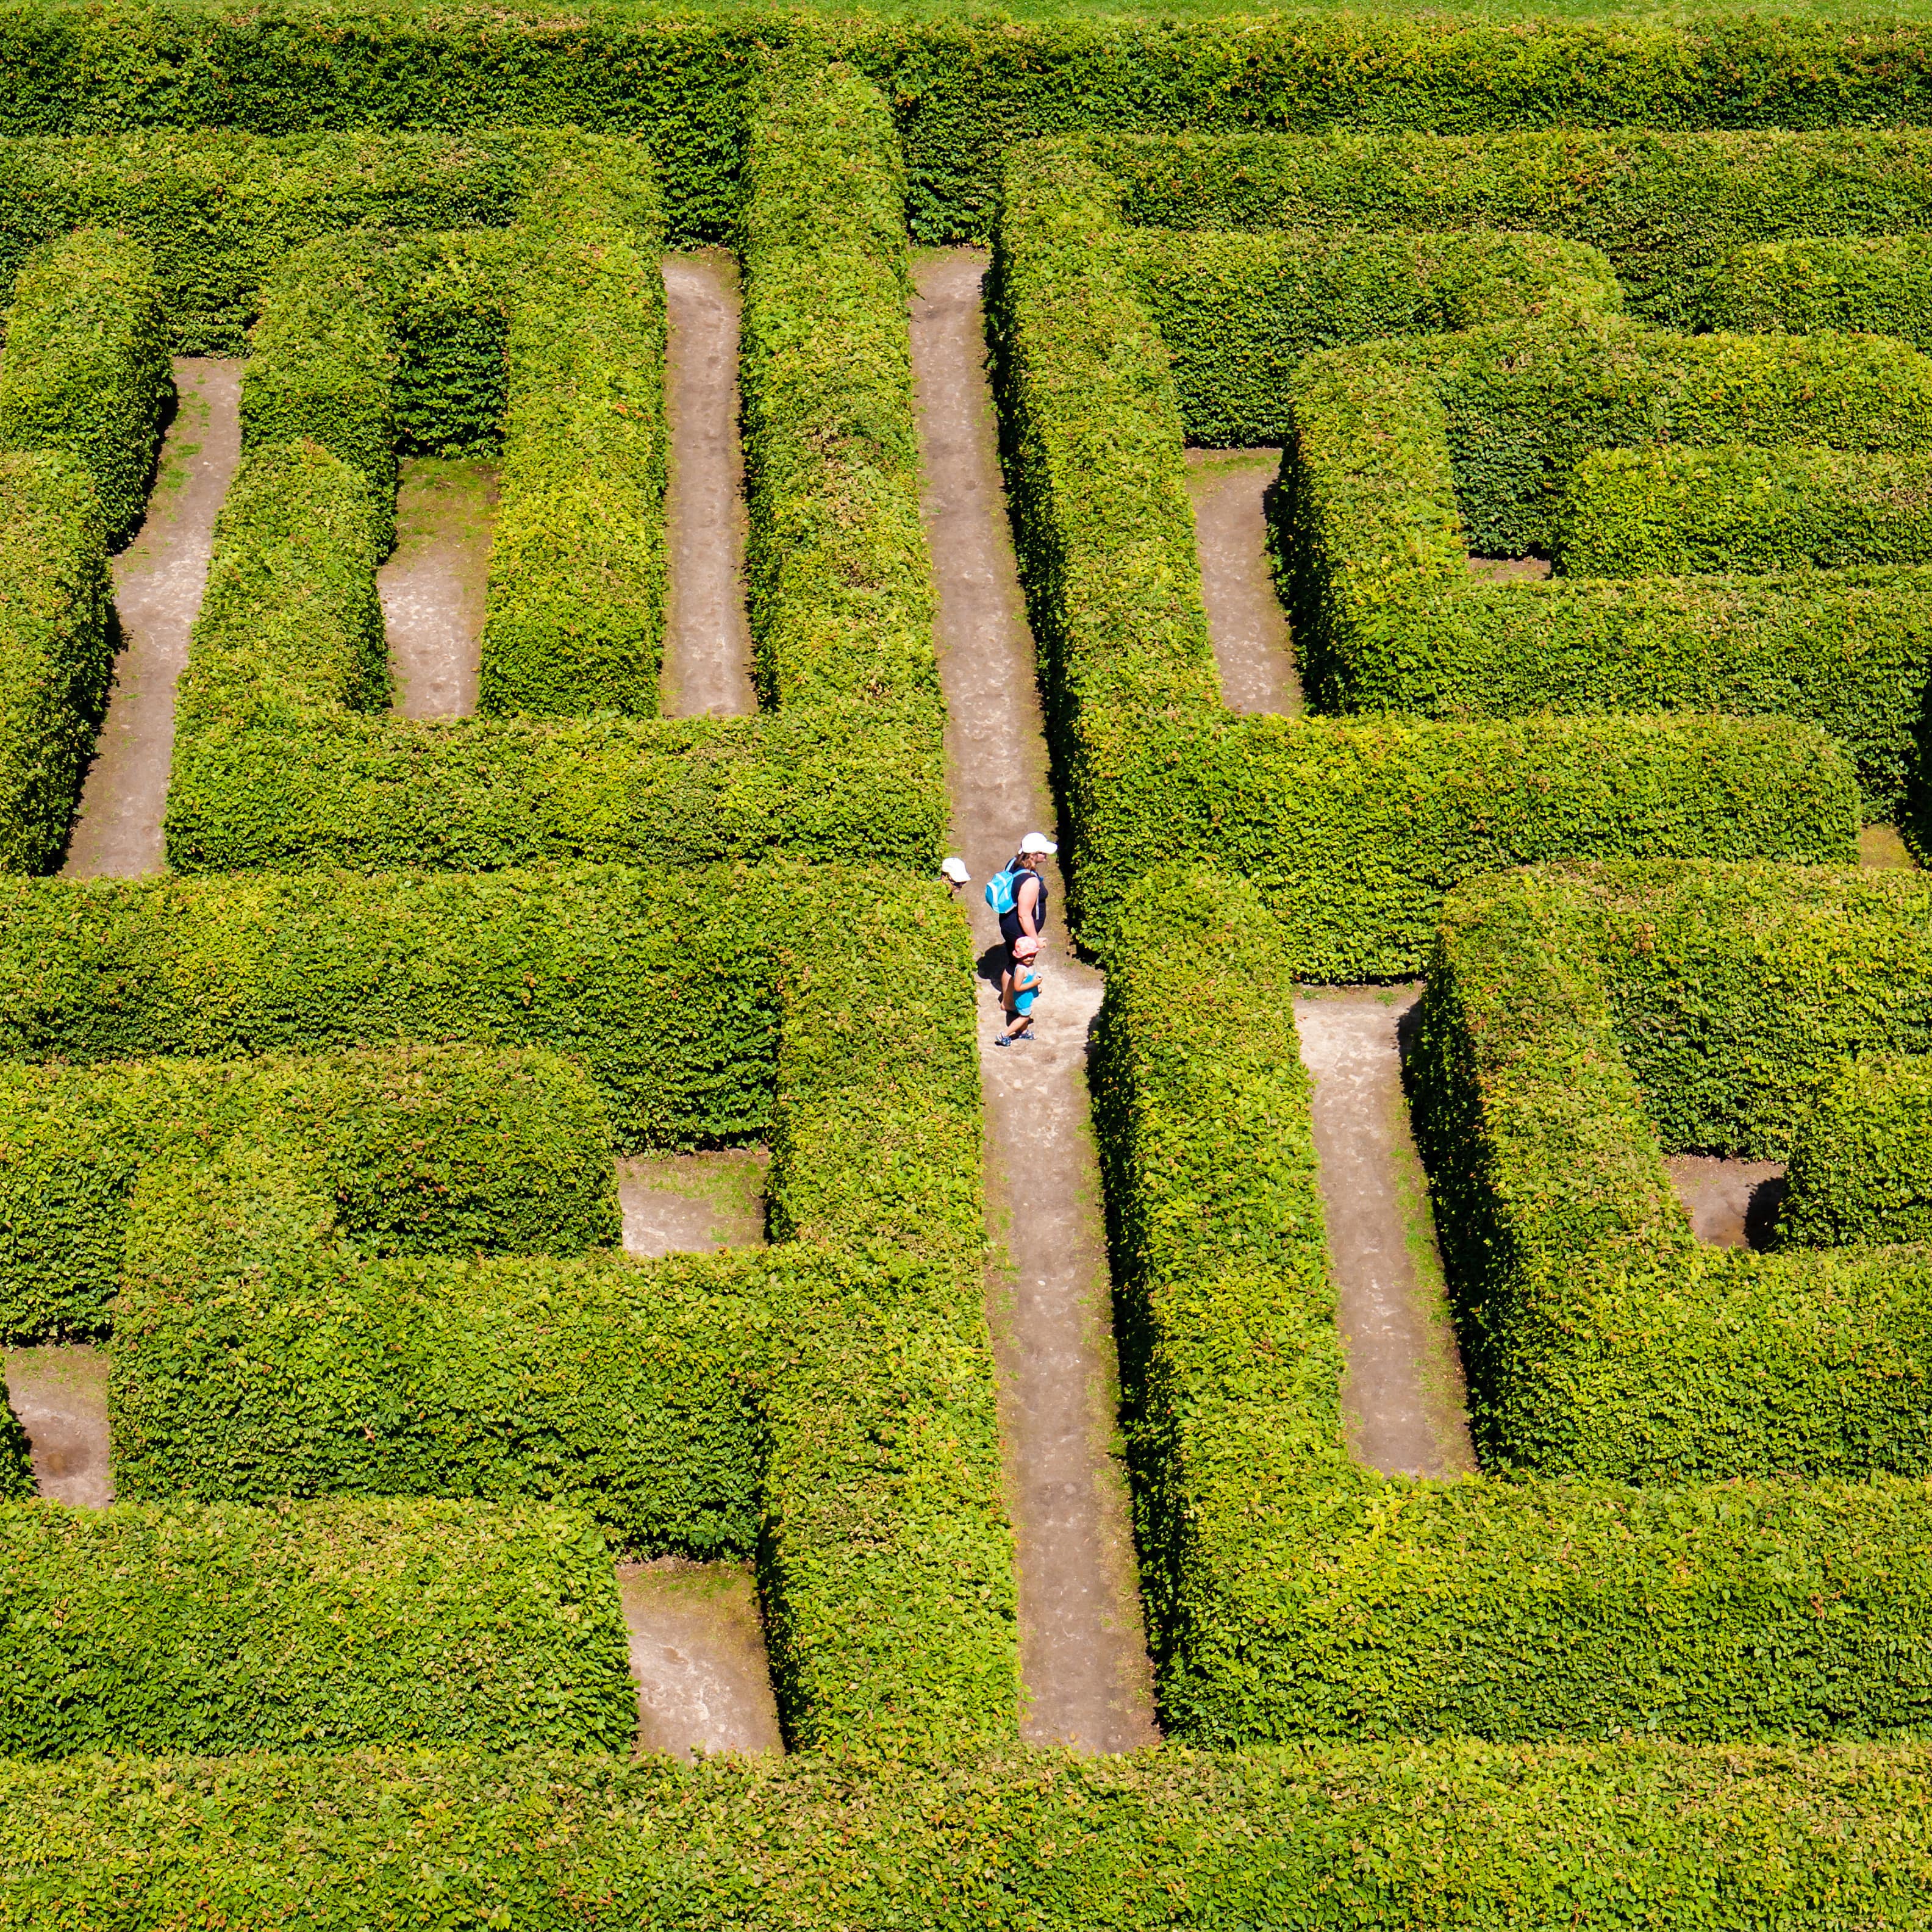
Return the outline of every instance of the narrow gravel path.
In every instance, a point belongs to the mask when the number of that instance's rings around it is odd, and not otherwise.
[[[28,1435],[38,1492],[41,1496],[76,1508],[104,1508],[113,1500],[107,1402],[108,1360],[105,1350],[88,1345],[47,1345],[8,1350],[4,1358],[5,1396]]]
[[[242,362],[239,359],[178,358],[174,364],[178,408],[162,447],[155,484],[141,530],[112,566],[122,643],[109,708],[83,788],[62,873],[70,878],[148,876],[164,870],[162,822],[173,744],[175,692],[205,587],[214,519],[240,457],[238,406]]]
[[[1303,1059],[1313,1078],[1312,1122],[1346,1373],[1341,1397],[1352,1455],[1380,1473],[1450,1477],[1474,1470],[1460,1352],[1448,1308],[1424,1174],[1415,1148],[1402,1080],[1401,1026],[1418,1001],[1418,990],[1338,988],[1296,1002]],[[1275,590],[1267,549],[1264,496],[1279,470],[1279,449],[1190,452],[1190,478],[1204,599],[1226,703],[1233,712],[1299,716],[1303,701],[1286,618]]]
[[[745,514],[738,422],[739,297],[735,267],[724,251],[714,250],[666,259],[663,265],[668,324],[666,384],[670,449],[667,511],[667,627],[659,708],[665,716],[747,715],[756,709],[743,578]]]
[[[748,1564],[662,1557],[649,1563],[619,1564],[617,1574],[638,1700],[638,1750],[690,1759],[698,1752],[779,1753],[783,1745],[755,1582]],[[642,1258],[765,1244],[765,1198],[770,1160],[762,1147],[688,1154],[639,1154],[617,1162],[624,1250]]]
[[[1299,716],[1304,704],[1286,618],[1274,587],[1268,552],[1264,500],[1280,470],[1280,449],[1267,447],[1235,450],[1192,450],[1189,452],[1189,488],[1196,518],[1198,562],[1224,703],[1234,712]]]
[[[476,708],[488,562],[499,488],[496,466],[473,460],[418,458],[402,465],[397,504],[397,544],[376,576],[394,691],[393,712],[400,717],[423,720],[474,716]]]
[[[617,1576],[628,1632],[632,1672],[638,1685],[638,1750],[691,1760],[697,1752],[779,1753],[783,1747],[754,1582],[748,1565],[663,1558],[650,1563],[618,1565]]]
[[[1450,1477],[1474,1471],[1460,1352],[1448,1311],[1424,1171],[1414,1142],[1401,1076],[1400,1029],[1420,997],[1416,988],[1352,988],[1298,1000],[1294,1010],[1304,1060],[1314,1078],[1312,1121],[1333,1274],[1338,1292],[1337,1322],[1347,1366],[1341,1397],[1352,1454],[1359,1463],[1386,1474]]]
[[[1008,532],[985,358],[980,251],[953,249],[920,257],[911,311],[913,356],[925,448],[927,522],[937,567],[939,661],[950,719],[946,738],[956,844],[974,877],[965,894],[982,965],[978,986],[982,1083],[988,1121],[987,1184],[990,1216],[1012,1260],[988,1276],[988,1311],[1001,1382],[1000,1410],[1009,1496],[1016,1531],[1024,1737],[1097,1752],[1128,1750],[1157,1741],[1124,1469],[1114,1452],[1118,1390],[1104,1231],[1085,1073],[1088,1030],[1100,1006],[1103,982],[1054,939],[1042,955],[1037,1043],[998,1049],[997,923],[982,896],[984,880],[1012,856],[1024,832],[1054,824],[1034,658]],[[1055,878],[1049,930],[1059,933],[1064,899]]]

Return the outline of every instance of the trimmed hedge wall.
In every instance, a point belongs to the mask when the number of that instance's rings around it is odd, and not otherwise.
[[[0,1506],[0,1615],[8,1663],[0,1688],[0,1749],[16,1759],[113,1753],[332,1752],[365,1744],[620,1750],[628,1744],[637,1718],[618,1596],[604,1541],[580,1515],[555,1510],[386,1500],[251,1510],[232,1507],[70,1510],[45,1502]]]
[[[1430,1170],[1470,1382],[1472,1422],[1490,1458],[1521,1468],[1642,1481],[1932,1472],[1932,1341],[1926,1249],[1760,1253],[1700,1244],[1671,1183],[1664,1156],[1691,1150],[1783,1159],[1799,1120],[1847,1055],[1925,1050],[1924,1002],[1932,989],[1932,890],[1916,876],[1756,866],[1618,867],[1538,871],[1464,886],[1448,898],[1424,1010],[1423,1054],[1414,1076],[1418,1140]]]
[[[0,128],[21,135],[220,125],[278,134],[303,128],[487,128],[520,122],[640,130],[652,141],[671,186],[674,232],[691,238],[724,238],[735,212],[734,182],[758,54],[775,44],[849,58],[893,101],[907,155],[915,232],[926,242],[991,232],[1000,155],[1014,140],[1085,126],[1318,131],[1339,125],[1445,131],[1545,128],[1913,128],[1932,120],[1932,62],[1924,25],[1750,17],[1692,25],[1297,15],[1188,21],[825,19],[805,14],[686,19],[602,10],[592,16],[402,4],[374,14],[300,3],[243,17],[180,4],[118,8],[99,15],[28,0],[8,18]],[[1678,182],[1677,207],[1696,205]]]
[[[1922,1056],[1885,1057],[1849,1063],[1799,1122],[1792,1140],[1787,1172],[1787,1190],[1776,1228],[1780,1246],[1926,1242],[1932,1240],[1932,1064]]]
[[[1922,126],[1876,133],[1834,114],[1783,122],[1819,131],[1683,132],[1726,117],[1685,116],[1656,133],[1642,130],[1643,116],[1617,116],[1540,132],[1505,132],[1504,116],[1487,121],[1488,132],[1464,132],[1444,120],[1424,134],[1360,123],[1304,136],[1097,134],[1060,144],[1065,154],[1083,155],[1114,181],[1130,222],[1173,228],[1522,231],[1590,245],[1609,257],[1634,314],[1660,326],[1693,328],[1707,319],[1705,278],[1744,244],[1821,236],[1879,235],[1932,226],[1932,138]]]
[[[501,500],[494,523],[480,658],[478,710],[486,715],[653,714],[664,636],[664,292],[658,263],[664,240],[656,185],[640,150],[622,166],[617,156],[551,175],[524,202],[515,238],[524,256],[508,316]]]
[[[1313,354],[1289,379],[1294,428],[1274,510],[1284,596],[1318,701],[1331,708],[1458,717],[1678,710],[1792,716],[1816,722],[1852,753],[1870,817],[1898,812],[1916,763],[1916,734],[1932,646],[1932,598],[1918,572],[1489,583],[1471,574],[1468,554],[1515,555],[1557,544],[1566,487],[1581,459],[1616,446],[1792,444],[1896,454],[1932,447],[1932,359],[1876,338],[1670,337],[1606,322],[1585,328],[1505,329]]]
[[[602,1098],[580,1072],[541,1051],[436,1047],[290,1060],[121,1061],[89,1068],[0,1062],[0,1339],[13,1344],[105,1333],[111,1300],[122,1279],[124,1241],[135,1202],[194,1189],[206,1164],[237,1158],[266,1178],[272,1219],[373,1254],[461,1252],[566,1253],[615,1242],[622,1233]]]
[[[1312,349],[1401,334],[1460,330],[1510,319],[1573,319],[1622,312],[1623,294],[1608,262],[1597,249],[1541,235],[1202,232],[1141,227],[1126,235],[1123,261],[1135,292],[1168,350],[1184,426],[1190,441],[1214,447],[1284,443],[1290,432],[1286,380],[1295,363]]]
[[[906,260],[904,172],[887,106],[876,90],[846,69],[820,70],[776,63],[744,158],[739,250],[745,274],[742,376],[749,526],[748,594],[759,686],[764,704],[913,702],[938,710],[931,565],[921,512],[922,467],[905,313],[911,286]]]
[[[1018,1706],[1012,1571],[983,1294],[980,1120],[966,926],[934,884],[871,871],[642,875],[614,869],[555,874],[166,880],[18,886],[0,920],[0,1052],[74,1062],[456,1037],[569,1054],[602,1092],[620,1145],[766,1138],[772,1147],[769,1255],[630,1260],[370,1258],[292,1211],[280,1151],[238,1136],[211,1160],[152,1168],[130,1202],[124,1300],[116,1319],[115,1470],[123,1493],[256,1498],[286,1488],[571,1498],[634,1548],[757,1552],[775,1682],[789,1740],[800,1749],[870,1736],[926,1750],[1014,1734]],[[868,960],[868,1001],[850,1000],[852,958]]]
[[[1564,854],[1645,852],[1833,860],[1850,856],[1858,798],[1846,760],[1814,727],[1784,720],[1540,719],[1499,724],[1232,718],[1220,708],[1186,488],[1181,424],[1164,351],[1126,267],[1130,244],[1106,178],[1050,148],[1016,159],[993,267],[996,364],[1022,569],[1046,675],[1049,731],[1066,817],[1072,911],[1085,942],[1104,950],[1114,910],[1135,878],[1166,860],[1211,860],[1255,880],[1298,935],[1299,970],[1310,978],[1345,980],[1413,973],[1425,956],[1440,891],[1468,874]],[[1908,398],[1887,405],[1904,420]]]
[[[938,1932],[1024,1927],[1139,1928],[1198,1922],[1312,1928],[1512,1927],[1582,1916],[1593,1926],[1730,1928],[1786,1920],[1922,1926],[1931,1874],[1924,1747],[1693,1748],[1633,1740],[1586,1748],[1316,1744],[1215,1758],[1177,1750],[1083,1758],[1042,1751],[940,1766],[832,1756],[700,1763],[432,1754],[0,1766],[0,1924],[169,1924],[187,1912],[356,1932],[370,1924],[507,1921],[552,1932],[581,1922],[586,1899],[616,1924],[699,1932],[797,1925],[875,1925],[915,1913]]]
[[[524,196],[508,235],[394,237],[359,231],[323,237],[293,252],[264,282],[242,401],[244,447],[266,454],[276,443],[308,440],[363,473],[370,484],[376,554],[392,547],[399,446],[474,446],[493,358],[503,405],[486,429],[502,440],[502,502],[494,524],[480,667],[478,708],[486,715],[653,711],[663,631],[664,334],[661,220],[646,155],[608,141],[560,164]]]
[[[1634,577],[1731,571],[1770,572],[1874,564],[1922,566],[1932,562],[1932,454],[1874,454],[1810,448],[1771,449],[1729,446],[1712,449],[1662,448],[1597,450],[1575,466],[1558,514],[1556,567],[1568,577]]]
[[[263,284],[286,256],[308,244],[359,230],[392,241],[422,231],[502,231],[512,226],[530,192],[550,172],[628,142],[603,142],[570,130],[492,127],[467,132],[328,133],[272,140],[237,130],[227,116],[214,116],[212,125],[184,131],[102,133],[74,140],[0,140],[0,278],[9,282],[32,252],[79,228],[113,230],[150,252],[170,347],[178,355],[243,355]]]
[[[141,521],[161,431],[160,418],[172,384],[152,262],[146,248],[112,234],[84,230],[63,238],[29,261],[14,284],[0,365],[0,448],[62,452],[79,460],[94,482],[108,544],[118,548]]]
[[[1912,1733],[1932,1718],[1932,1646],[1919,1636],[1932,1575],[1923,1553],[1932,1518],[1932,1483],[1893,1482],[1814,1490],[1766,1481],[1636,1491],[1606,1484],[1383,1480],[1351,1465],[1342,1445],[1337,1340],[1309,1096],[1295,1026],[1296,947],[1252,886],[1205,872],[1160,871],[1143,884],[1117,926],[1097,1046],[1096,1096],[1120,1295],[1130,1448],[1166,1734],[1212,1748],[1318,1736],[1610,1737],[1630,1730],[1707,1739]],[[1178,962],[1172,940],[1173,907],[1186,904],[1195,939]]]
[[[39,453],[0,454],[0,871],[41,873],[58,864],[107,695],[113,664],[109,583],[97,495],[86,474],[72,457]]]
[[[1749,244],[1725,254],[1705,271],[1688,308],[1691,316],[1705,327],[1755,332],[1870,332],[1900,338],[1922,349],[1932,346],[1932,238],[1924,234],[1853,234]]]
[[[491,705],[564,704],[597,716],[410,723],[366,714],[384,701],[373,569],[389,524],[381,477],[370,514],[353,472],[298,445],[253,450],[225,505],[180,706],[166,825],[170,862],[182,872],[313,866],[470,870],[575,858],[677,864],[786,855],[830,860],[862,850],[885,863],[920,869],[938,849],[945,819],[940,712],[930,632],[930,573],[920,522],[901,235],[873,225],[833,255],[848,295],[832,304],[790,238],[832,197],[842,208],[863,184],[875,218],[893,199],[890,141],[877,97],[854,76],[778,75],[771,82],[763,188],[747,212],[746,405],[751,442],[754,636],[775,710],[757,718],[628,722],[606,710],[646,703],[662,628],[662,539],[653,506],[643,548],[625,538],[662,491],[661,290],[616,233],[643,219],[614,176],[560,175],[556,191],[587,226],[566,242],[532,200],[532,244],[559,253],[524,284],[531,307],[510,326],[517,372],[484,644],[484,694]],[[579,295],[581,334],[564,337],[542,303],[596,266]],[[542,400],[560,382],[604,428],[579,436]],[[862,312],[876,356],[854,358]],[[382,370],[365,356],[368,394],[382,390]]]

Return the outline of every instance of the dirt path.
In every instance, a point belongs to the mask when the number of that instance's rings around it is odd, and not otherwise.
[[[114,1499],[109,1455],[108,1358],[104,1349],[86,1345],[52,1345],[8,1350],[4,1359],[5,1397],[28,1434],[39,1494],[76,1508],[104,1508]]]
[[[1786,1193],[1786,1166],[1783,1162],[1745,1160],[1726,1156],[1681,1155],[1666,1157],[1665,1167],[1699,1241],[1719,1246],[1762,1249],[1768,1246]]]
[[[379,571],[377,580],[394,685],[394,711],[401,717],[423,719],[472,716],[476,712],[488,560],[499,486],[496,466],[467,459],[418,458],[403,464],[398,494],[396,548]]]
[[[1399,1028],[1420,998],[1418,990],[1352,987],[1297,1000],[1295,1011],[1304,1063],[1314,1078],[1313,1127],[1331,1262],[1338,1294],[1337,1321],[1347,1366],[1341,1398],[1352,1454],[1358,1462],[1381,1473],[1449,1477],[1474,1470],[1459,1349],[1449,1316],[1423,1170],[1414,1144],[1402,1082]]]
[[[1198,556],[1214,653],[1220,668],[1223,703],[1234,712],[1299,716],[1304,703],[1286,619],[1275,589],[1268,552],[1264,498],[1280,471],[1280,448],[1258,448],[1238,450],[1192,450],[1189,452],[1189,487],[1196,515]]]
[[[152,875],[165,869],[161,827],[172,754],[175,692],[205,585],[214,519],[239,458],[238,401],[242,362],[235,359],[177,358],[174,364],[178,406],[163,446],[145,522],[113,565],[116,608],[122,634],[110,704],[84,784],[62,873],[70,878]]]
[[[650,1563],[619,1565],[617,1576],[629,1638],[631,1670],[638,1684],[638,1750],[690,1759],[696,1752],[778,1753],[783,1747],[754,1580],[747,1565],[663,1558]]]
[[[748,1564],[666,1558],[617,1567],[632,1675],[638,1687],[638,1750],[690,1759],[696,1751],[778,1752],[783,1748],[756,1587]],[[764,1244],[768,1152],[758,1148],[682,1155],[644,1154],[618,1162],[624,1250],[643,1258]]]
[[[770,1156],[764,1148],[757,1148],[680,1155],[645,1154],[620,1160],[617,1165],[625,1250],[643,1258],[658,1258],[672,1252],[712,1252],[727,1247],[764,1245],[765,1200]]]
[[[966,893],[983,966],[979,986],[982,1070],[988,1126],[987,1185],[992,1225],[1004,1234],[1015,1264],[988,1276],[988,1309],[1001,1382],[1000,1409],[1010,1501],[1016,1529],[1024,1737],[1098,1752],[1126,1750],[1157,1741],[1124,1471],[1113,1450],[1118,1402],[1107,1262],[1085,1074],[1088,1029],[1100,1006],[1102,981],[1054,940],[1045,953],[1037,1043],[1000,1050],[997,994],[986,970],[998,932],[981,890],[1028,829],[1051,830],[1054,818],[1034,664],[1007,527],[984,359],[980,253],[958,249],[920,258],[910,315],[926,472],[926,513],[937,567],[940,666],[950,715],[946,738],[956,845],[974,876]],[[1062,931],[1056,877],[1050,928]]]
[[[739,298],[735,266],[724,250],[712,250],[667,259],[662,266],[667,304],[667,405],[670,446],[666,530],[668,572],[666,638],[659,707],[666,716],[746,715],[756,710],[743,581],[745,514],[738,424]]]

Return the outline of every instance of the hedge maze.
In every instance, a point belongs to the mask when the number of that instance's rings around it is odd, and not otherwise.
[[[51,1500],[15,1409],[0,1412],[0,1926],[1897,1924],[1932,1923],[1932,884],[1856,862],[1870,827],[1927,850],[1932,574],[1932,49],[1921,28],[902,22],[174,10],[110,15],[26,0],[0,38],[0,1343],[104,1352],[114,1502],[92,1510]],[[1026,1074],[1087,1083],[1120,1384],[1066,1403],[1122,1439],[1160,1744],[1106,1759],[1029,1742],[1024,1512],[993,1341],[1035,1222],[988,1214],[984,959],[933,872],[964,810],[947,778],[974,703],[933,573],[932,472],[908,322],[916,246],[983,248],[986,361],[1014,562],[1037,663],[1069,930],[1107,982],[1090,1046]],[[1341,1235],[1296,1013],[1310,988],[1422,982],[1402,1072],[1478,1472],[1385,1472],[1354,1450]],[[177,357],[242,356],[240,439],[176,698],[160,874],[60,874],[114,683],[116,557],[164,508]],[[704,244],[735,258],[752,716],[658,716],[670,577],[664,256]],[[615,1566],[665,1558],[747,1566],[786,1754],[680,1765],[634,1753],[638,1690]],[[381,588],[404,464],[460,454],[497,478],[473,716],[398,716]],[[1290,622],[1303,714],[1238,716],[1224,705],[1187,484],[1190,448],[1280,448],[1262,556]],[[645,1260],[622,1246],[621,1166],[634,1154],[768,1148],[765,1244]],[[1724,1246],[1694,1232],[1684,1163],[1780,1163],[1768,1237]]]

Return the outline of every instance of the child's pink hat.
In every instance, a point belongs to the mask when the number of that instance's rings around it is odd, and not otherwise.
[[[1015,942],[1013,951],[1016,958],[1022,960],[1030,958],[1036,956],[1040,943],[1036,936],[1023,935]]]

